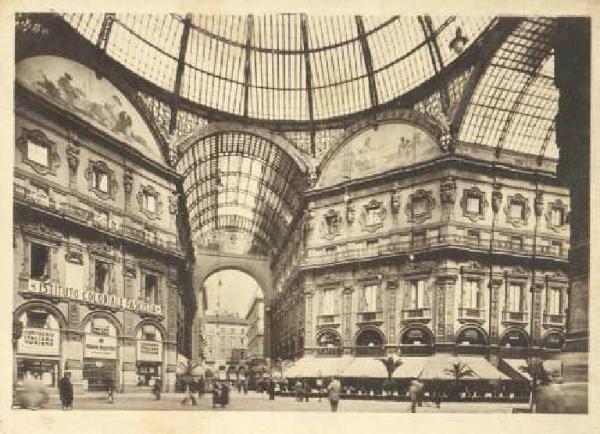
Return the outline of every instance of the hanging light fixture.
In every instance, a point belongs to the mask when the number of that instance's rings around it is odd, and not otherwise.
[[[459,56],[464,50],[468,41],[468,38],[462,35],[462,30],[460,26],[457,26],[455,36],[449,43],[449,48],[454,51]]]

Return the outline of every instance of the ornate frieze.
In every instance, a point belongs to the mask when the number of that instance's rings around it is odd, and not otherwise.
[[[415,193],[411,194],[405,208],[405,212],[409,222],[417,223],[421,223],[432,217],[432,213],[435,206],[435,199],[434,199],[431,191],[427,190],[419,189]]]
[[[115,177],[114,171],[110,169],[107,163],[102,160],[90,160],[84,176],[88,183],[88,190],[94,193],[99,198],[102,200],[114,200],[118,187],[118,183]],[[106,181],[100,181],[100,177],[106,177]]]
[[[383,222],[387,213],[386,209],[384,207],[382,202],[373,199],[361,208],[362,209],[359,222],[360,222],[361,227],[364,231],[373,232],[383,227]]]
[[[17,140],[16,144],[21,153],[23,163],[27,164],[34,170],[41,175],[56,175],[57,170],[60,165],[60,158],[57,149],[56,143],[50,140],[43,131],[37,129],[33,130],[23,128],[21,136]],[[35,154],[32,152],[35,148]]]
[[[476,186],[474,186],[469,189],[464,189],[460,204],[463,211],[463,215],[473,222],[481,220],[485,218],[485,211],[489,204],[485,197],[485,193]]]

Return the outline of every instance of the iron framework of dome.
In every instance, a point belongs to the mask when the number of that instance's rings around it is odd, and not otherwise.
[[[185,192],[191,227],[200,231],[217,227],[237,227],[240,231],[258,234],[256,243],[270,248],[284,240],[290,223],[302,208],[286,195],[299,192],[299,179],[306,174],[290,163],[291,157],[263,137],[226,131],[205,140],[206,148],[195,147],[197,161],[181,160],[179,149],[168,149],[176,137],[183,137],[214,122],[230,121],[265,127],[290,143],[304,159],[317,165],[325,152],[341,138],[346,128],[363,117],[390,108],[409,108],[433,116],[446,126],[453,139],[495,148],[498,156],[506,149],[538,156],[540,160],[558,157],[554,134],[555,117],[558,109],[558,91],[554,83],[553,40],[557,26],[554,18],[512,18],[414,16],[410,17],[312,16],[301,14],[245,16],[90,14],[27,14],[17,16],[17,36],[20,40],[18,57],[45,53],[76,57],[88,49],[94,68],[102,69],[126,83],[160,140],[167,162],[194,177],[186,181]],[[467,39],[464,51],[451,49],[459,33]],[[232,151],[226,150],[229,142],[241,144]],[[270,161],[270,151],[280,162]],[[271,199],[262,192],[274,192]]]

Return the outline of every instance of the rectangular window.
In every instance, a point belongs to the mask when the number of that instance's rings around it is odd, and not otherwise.
[[[553,253],[559,256],[563,256],[563,251],[562,242],[558,241],[552,241],[551,244]]]
[[[427,200],[424,198],[413,198],[412,203],[412,218],[417,217],[422,215],[426,213],[427,211]]]
[[[110,271],[110,264],[96,259],[95,264],[95,291],[99,293],[109,293]]]
[[[156,213],[157,208],[156,207],[156,200],[155,196],[146,192],[145,192],[143,196],[143,205],[145,209],[149,212],[154,213]]]
[[[516,219],[523,220],[524,218],[524,207],[522,203],[517,201],[512,200],[510,204],[509,211],[509,215],[511,219]]]
[[[27,141],[27,159],[45,167],[49,167],[49,149],[47,146],[31,141]]]
[[[549,288],[548,296],[548,300],[547,313],[555,315],[561,314],[562,306],[562,292],[560,288]]]
[[[464,308],[478,309],[481,305],[480,300],[480,281],[473,279],[467,279],[463,284],[463,302],[462,304]]]
[[[322,291],[321,306],[321,314],[323,315],[334,314],[335,293],[335,289],[329,289]]]
[[[40,280],[44,280],[50,278],[50,249],[46,246],[35,243],[31,243],[30,252],[30,277],[34,279]]]
[[[511,249],[519,251],[523,249],[523,238],[520,236],[512,236],[511,235],[510,240]]]
[[[507,310],[510,312],[523,312],[522,299],[523,286],[520,284],[511,283],[508,287],[508,291]]]
[[[366,225],[368,226],[379,225],[381,222],[381,216],[380,209],[378,208],[367,208],[366,211]]]
[[[376,285],[368,285],[363,288],[364,306],[364,312],[377,312],[377,294],[379,289],[379,285],[375,284]]]
[[[552,209],[550,215],[551,225],[556,227],[561,226],[563,226],[564,222],[564,213],[562,208],[558,208],[556,209]]]
[[[148,303],[156,303],[158,298],[158,276],[151,274],[144,274],[144,297]]]
[[[473,196],[467,196],[466,207],[466,209],[467,213],[472,214],[481,214],[481,198]]]
[[[410,282],[410,308],[415,309],[424,308],[424,298],[425,280],[416,280]]]
[[[99,170],[92,170],[92,176],[93,186],[95,189],[104,193],[108,193],[109,187],[109,180],[108,175],[106,172]]]
[[[27,313],[27,321],[25,326],[29,328],[38,328],[42,329],[45,328],[49,328],[48,317],[48,313],[46,312],[35,310],[28,310]]]

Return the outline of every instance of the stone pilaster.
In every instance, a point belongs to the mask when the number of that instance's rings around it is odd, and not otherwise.
[[[342,338],[344,347],[350,347],[352,344],[352,294],[353,292],[352,287],[346,287],[343,291],[343,311],[342,326],[343,334]]]
[[[539,346],[541,343],[542,306],[542,294],[544,287],[544,285],[540,283],[534,283],[531,288],[533,294],[532,319],[531,325],[532,325],[531,335],[533,342],[534,346]]]
[[[503,283],[503,279],[493,278],[490,282],[491,291],[490,304],[490,314],[489,337],[491,346],[498,346],[499,335],[500,315],[499,309],[500,307],[500,288]]]
[[[453,275],[438,276],[438,285],[439,285],[445,288],[445,296],[444,300],[445,314],[445,320],[444,341],[448,343],[454,342],[454,323],[455,317],[454,313],[455,301],[455,288],[457,276]],[[438,321],[442,321],[441,317]]]
[[[315,331],[313,325],[313,299],[314,291],[307,291],[304,293],[305,299],[305,347],[314,347],[315,345],[314,338],[315,340]]]
[[[386,320],[387,327],[388,345],[397,345],[396,328],[396,308],[397,286],[397,282],[388,282],[387,285],[387,322]]]

